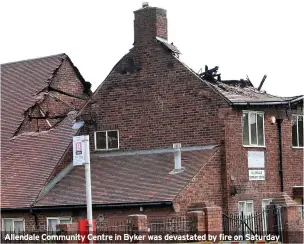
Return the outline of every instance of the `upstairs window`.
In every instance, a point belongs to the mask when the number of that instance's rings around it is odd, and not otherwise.
[[[243,145],[250,146],[263,146],[265,145],[264,138],[264,113],[262,112],[257,112],[245,111],[244,110],[242,119],[243,135]]]
[[[119,131],[117,130],[110,130],[106,131],[99,131],[95,132],[94,136],[95,140],[95,150],[108,150],[119,149]]]
[[[24,226],[25,224],[24,219],[14,218],[4,218],[2,221],[2,230],[6,232],[9,232],[20,233],[24,231]]]
[[[292,146],[295,147],[303,147],[303,115],[293,115],[292,118]]]

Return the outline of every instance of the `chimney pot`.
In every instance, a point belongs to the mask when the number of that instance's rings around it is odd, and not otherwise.
[[[142,5],[143,8],[145,8],[149,6],[149,3],[147,2],[143,2]]]

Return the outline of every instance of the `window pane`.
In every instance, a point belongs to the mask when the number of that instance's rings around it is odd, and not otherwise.
[[[106,132],[96,132],[96,149],[106,149]]]
[[[72,223],[71,218],[61,218],[60,220],[60,224],[71,224]]]
[[[249,135],[248,120],[248,113],[243,113],[243,118],[242,122],[243,130],[243,145],[249,145]]]
[[[13,223],[11,219],[5,219],[3,220],[4,224],[4,230],[7,231],[13,231]]]
[[[244,215],[246,214],[245,211],[245,202],[241,201],[239,203],[238,209],[239,207],[239,213],[241,216],[242,211]]]
[[[24,231],[24,225],[22,220],[17,220],[19,221],[15,220],[14,223],[14,229],[16,232],[20,232]]]
[[[298,146],[297,133],[297,118],[296,116],[292,116],[292,145],[294,146]]]
[[[108,147],[109,149],[114,148],[118,148],[118,132],[116,131],[108,131]]]
[[[56,230],[56,226],[58,222],[58,219],[48,219],[48,231],[55,231]]]
[[[256,118],[256,113],[250,113],[250,118],[249,116],[250,123],[251,139],[251,144],[252,144],[256,145],[257,143],[257,136],[256,125],[257,127]]]
[[[259,145],[263,146],[264,144],[264,127],[263,129],[264,125],[263,120],[264,115],[262,114],[257,114],[257,120],[258,136],[258,145]]]
[[[246,214],[249,215],[253,214],[253,203],[251,202],[247,202],[246,207]]]
[[[298,116],[298,125],[299,141],[299,146],[302,147],[303,147],[303,116]]]

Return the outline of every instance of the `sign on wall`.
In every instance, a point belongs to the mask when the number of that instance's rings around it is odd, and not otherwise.
[[[89,153],[90,155],[89,148],[89,136],[87,135],[84,135],[80,136],[74,136],[73,139],[73,166],[82,165],[85,163],[90,163],[90,158]]]
[[[264,152],[262,151],[248,151],[248,168],[264,168],[265,166],[265,161]]]
[[[249,170],[249,180],[265,180],[265,171],[263,170]]]

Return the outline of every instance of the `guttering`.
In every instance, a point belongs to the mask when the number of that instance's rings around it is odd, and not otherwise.
[[[1,207],[0,212],[7,211],[7,212],[14,211],[30,211],[30,207],[25,207],[23,208],[2,208]]]
[[[265,102],[267,101],[259,102],[235,102],[231,101],[231,104],[234,105],[242,106],[251,105],[284,105],[296,102],[304,99],[304,96],[302,96],[295,98],[296,99],[281,101],[271,101]]]
[[[290,101],[291,103],[296,102],[302,100],[304,100],[304,96],[300,96],[300,97],[294,99]]]
[[[289,104],[290,101],[276,101],[272,102],[232,102],[232,105],[242,106],[251,105],[249,106],[260,105],[284,105]]]
[[[143,202],[127,203],[107,204],[94,204],[93,203],[92,208],[96,209],[97,208],[107,208],[126,207],[146,206],[172,206],[174,202],[170,201],[164,201],[162,202]],[[34,210],[58,210],[77,209],[86,208],[86,205],[68,205],[64,206],[60,205],[62,206],[55,206],[37,207],[33,207]]]

